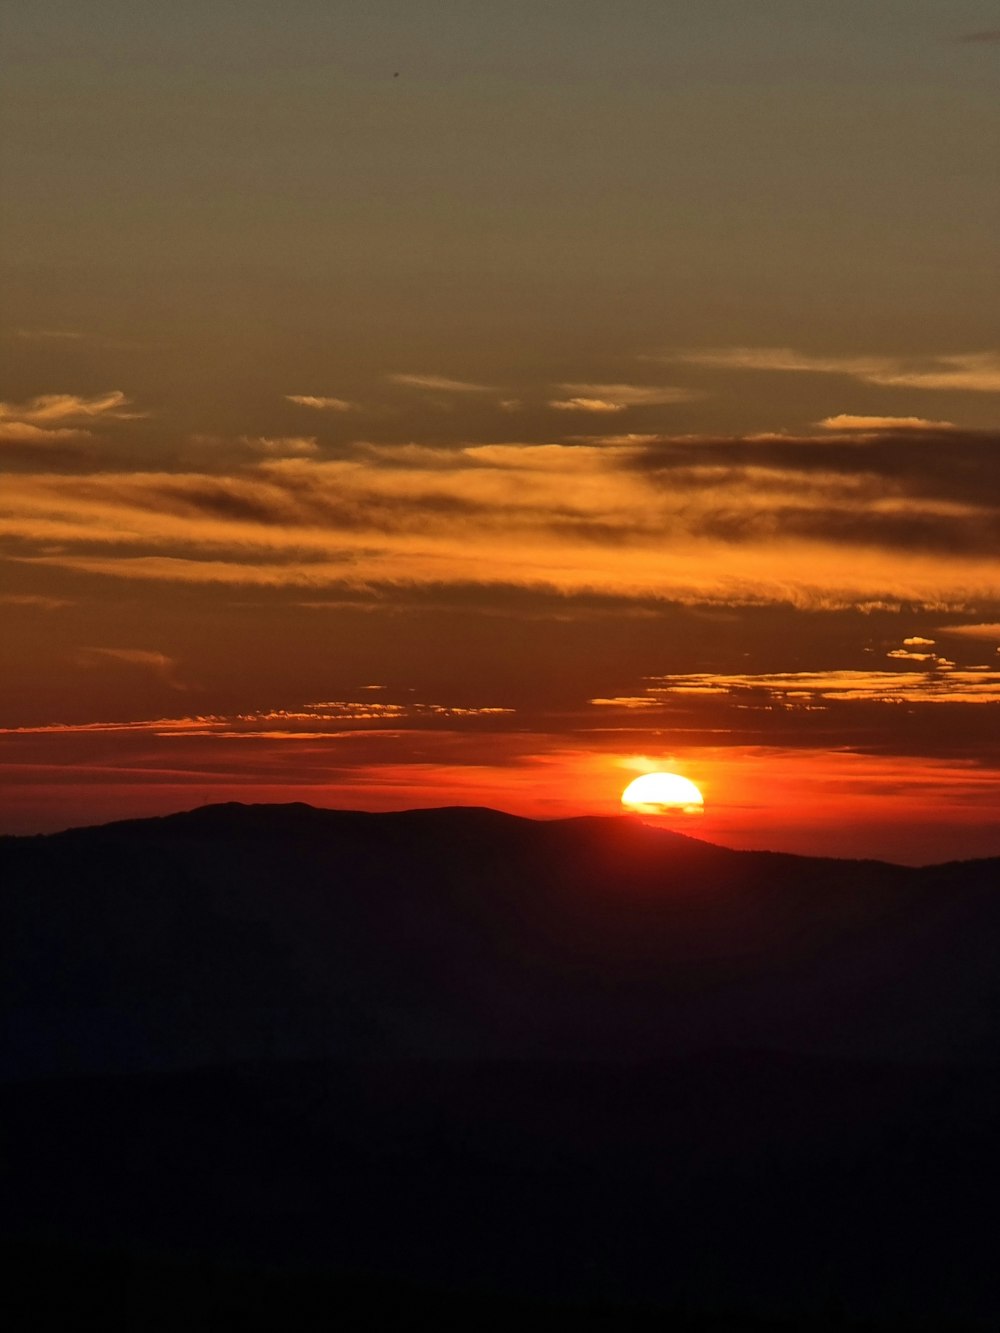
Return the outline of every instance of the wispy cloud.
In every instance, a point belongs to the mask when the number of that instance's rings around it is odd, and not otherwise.
[[[76,659],[78,665],[88,668],[97,668],[110,663],[120,663],[147,671],[158,677],[172,689],[183,690],[187,687],[177,678],[177,663],[173,658],[159,651],[129,648],[85,647],[77,650]]]
[[[883,359],[858,357],[818,356],[801,353],[786,347],[766,347],[732,346],[719,348],[685,349],[664,352],[659,359],[710,368],[773,372],[806,373],[828,373],[862,377],[876,373],[888,363]]]
[[[882,432],[887,431],[936,431],[957,429],[954,424],[948,421],[934,420],[912,416],[905,417],[840,414],[822,419],[816,424],[825,430],[836,431]]]
[[[935,653],[920,652],[914,651],[909,648],[903,647],[891,650],[885,655],[891,659],[906,660],[920,662],[938,662],[938,657]]]
[[[605,399],[590,397],[578,396],[566,399],[550,399],[547,405],[553,409],[561,411],[568,411],[598,413],[616,413],[624,410],[625,405]]]
[[[549,399],[548,407],[562,411],[576,411],[598,413],[617,413],[636,406],[659,406],[691,401],[704,395],[693,391],[673,386],[646,386],[617,383],[564,383],[558,386],[566,397]]]
[[[0,402],[0,444],[36,446],[40,447],[70,445],[90,438],[93,433],[89,427],[102,421],[129,421],[144,418],[147,414],[130,410],[130,401],[121,391],[116,390],[88,398],[72,394],[51,394],[38,396],[21,403]]]
[[[990,352],[936,357],[929,365],[916,365],[900,362],[868,377],[870,383],[888,387],[902,387],[928,390],[982,392],[1000,393],[1000,353]]]
[[[406,373],[394,373],[387,377],[391,382],[404,387],[447,393],[473,393],[496,392],[493,386],[432,374]]]
[[[316,410],[344,413],[356,410],[357,404],[342,398],[330,396],[306,395],[285,395],[286,400],[300,406]]]
[[[44,446],[49,445],[59,445],[91,438],[93,433],[85,429],[68,427],[47,428],[27,422],[0,419],[0,443],[23,444]]]
[[[757,347],[730,347],[709,349],[690,349],[664,353],[659,359],[710,368],[750,371],[840,375],[878,386],[945,391],[1000,392],[1000,352],[992,351],[934,355],[923,358],[847,356],[837,355],[827,356],[802,353],[789,348]]]
[[[243,436],[239,440],[255,454],[270,458],[297,457],[312,457],[320,451],[315,437],[287,436],[275,437]]]
[[[23,328],[15,330],[15,337],[23,341],[38,342],[50,341],[57,342],[75,342],[84,340],[85,335],[79,331],[62,329],[27,329]]]
[[[939,635],[964,637],[987,642],[994,642],[1000,645],[1000,622],[983,623],[945,626],[940,628],[936,631]]]
[[[269,708],[256,711],[225,714],[199,714],[134,721],[0,727],[0,735],[85,735],[94,733],[143,732],[162,737],[209,736],[237,738],[270,738],[278,740],[314,739],[323,736],[339,736],[349,731],[380,726],[442,727],[476,721],[500,723],[515,714],[514,708],[486,704],[476,705],[422,701],[384,702],[368,698],[363,700],[345,699],[308,703],[296,708]],[[89,649],[80,652],[104,655],[155,668],[156,664],[141,659],[162,656],[126,651]],[[381,691],[383,686],[363,686],[364,691]],[[173,665],[168,657],[164,662]]]
[[[38,396],[20,404],[0,402],[0,422],[12,422],[45,426],[66,422],[100,419],[129,420],[142,419],[149,414],[128,410],[132,403],[121,390],[113,390],[102,394],[88,397],[72,394],[50,394]]]
[[[993,43],[1000,44],[1000,29],[991,29],[972,32],[960,35],[956,40],[962,43]]]
[[[772,673],[689,673],[652,678],[642,695],[592,699],[590,704],[608,708],[632,709],[653,707],[676,695],[688,698],[727,696],[743,703],[775,704],[792,711],[845,702],[863,702],[887,704],[994,704],[1000,702],[1000,672],[955,669],[937,665],[925,670],[894,670],[874,671],[842,670]]]
[[[571,593],[737,603],[779,602],[814,606],[911,603],[948,608],[993,601],[1000,528],[1000,454],[996,437],[982,432],[894,431],[757,439],[659,438],[649,444],[494,444],[452,449],[361,445],[347,457],[324,459],[308,455],[267,457],[232,474],[107,471],[80,476],[38,470],[5,479],[0,534],[18,545],[15,558],[119,578],[311,588],[436,585],[506,585]]]
[[[61,609],[73,604],[69,599],[39,594],[23,594],[5,593],[0,595],[0,604],[14,606],[40,609],[48,611]]]
[[[621,446],[640,446],[653,444],[664,439],[662,435],[654,433],[632,433],[596,434],[573,435],[563,437],[565,442],[592,445],[601,445],[610,447]]]

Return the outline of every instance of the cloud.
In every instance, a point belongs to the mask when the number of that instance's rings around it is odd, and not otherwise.
[[[0,443],[39,445],[59,445],[91,438],[93,433],[85,429],[61,427],[49,429],[27,422],[0,420]]]
[[[1000,451],[988,433],[892,431],[866,437],[682,438],[630,444],[494,444],[457,448],[362,445],[344,457],[268,455],[232,473],[98,472],[84,476],[37,470],[4,479],[0,531],[15,560],[133,580],[343,589],[486,585],[549,590],[553,593],[737,604],[779,603],[813,607],[915,604],[940,610],[996,601],[996,553],[1000,537]]]
[[[853,438],[781,435],[737,437],[665,437],[648,448],[615,451],[614,457],[622,467],[644,469],[661,476],[664,484],[708,485],[713,481],[741,482],[749,489],[769,478],[785,492],[804,491],[827,478],[829,498],[842,507],[852,495],[880,493],[883,502],[926,500],[931,506],[950,503],[973,506],[977,511],[995,513],[1000,505],[1000,432],[890,430],[874,431]]]
[[[69,599],[37,594],[0,594],[0,604],[36,608],[48,611],[60,609],[73,604]]]
[[[292,457],[309,457],[315,455],[320,451],[315,437],[264,437],[242,436],[240,441],[256,454],[271,458]]]
[[[904,639],[903,642],[905,647],[933,647],[935,644],[935,640],[920,636],[911,636]]]
[[[965,637],[977,640],[1000,643],[1000,623],[981,623],[979,624],[952,625],[939,628],[936,632],[942,635]]]
[[[21,328],[14,331],[13,336],[20,341],[42,343],[77,343],[114,351],[142,352],[162,350],[164,345],[119,338],[112,338],[93,333],[68,329],[48,328]]]
[[[287,740],[305,740],[323,736],[340,737],[347,731],[387,725],[423,728],[449,726],[469,722],[500,722],[516,714],[512,707],[417,701],[385,702],[368,700],[333,700],[309,703],[297,708],[272,708],[239,713],[194,715],[124,722],[96,722],[0,727],[0,736],[65,735],[140,731],[164,737],[206,736]],[[141,654],[127,650],[90,650],[80,652],[101,653],[140,665],[155,665],[142,659],[157,658],[161,654]],[[384,686],[363,686],[364,691],[381,691]]]
[[[113,390],[90,398],[71,394],[48,394],[35,397],[22,404],[0,402],[0,422],[11,422],[44,426],[67,421],[96,419],[134,420],[145,418],[148,414],[124,410],[130,406],[130,401],[121,390]]]
[[[343,413],[357,410],[357,404],[345,399],[329,396],[299,395],[285,395],[286,400],[295,404],[316,410]]]
[[[773,372],[839,374],[864,378],[879,371],[892,363],[882,359],[851,357],[819,357],[801,353],[789,348],[735,346],[731,347],[681,350],[662,353],[661,360],[710,368]]]
[[[175,660],[162,652],[128,648],[85,647],[78,650],[76,654],[76,663],[87,668],[95,668],[108,663],[122,663],[149,671],[173,689],[183,691],[186,687],[178,679],[176,674],[177,664]]]
[[[775,704],[789,710],[811,709],[831,703],[862,702],[885,704],[994,704],[1000,702],[1000,672],[952,669],[950,663],[943,663],[944,669],[871,671],[841,670],[765,673],[693,673],[651,677],[644,697],[655,703],[667,701],[672,696],[696,697],[725,696],[744,703]],[[637,698],[625,696],[618,698],[590,700],[595,705],[633,709]],[[907,656],[898,652],[889,656]]]
[[[25,341],[84,341],[84,333],[72,330],[50,329],[17,329],[14,335],[19,339]]]
[[[561,411],[579,411],[597,413],[616,413],[624,410],[625,405],[618,403],[596,398],[580,397],[574,397],[569,399],[555,400],[549,400],[547,405],[553,409]]]
[[[77,423],[105,420],[133,420],[143,418],[146,414],[127,411],[131,401],[119,390],[89,398],[68,394],[53,394],[37,396],[23,403],[0,402],[0,445],[46,447],[74,444],[92,437],[92,431]]]
[[[891,650],[885,655],[889,658],[894,659],[909,660],[921,662],[939,662],[937,654],[916,652],[904,647]]]
[[[404,387],[440,392],[461,393],[471,393],[494,392],[493,386],[460,380],[439,375],[427,374],[395,373],[387,377],[390,381]]]
[[[659,406],[691,401],[704,395],[693,391],[672,386],[641,386],[629,384],[587,383],[563,383],[558,387],[569,397],[549,400],[548,406],[556,410],[607,413],[619,412],[635,406]]]
[[[789,348],[749,347],[731,347],[710,349],[691,349],[665,353],[659,359],[715,369],[840,375],[878,386],[945,391],[1000,392],[1000,352],[993,351],[935,355],[923,358],[835,356],[820,356],[801,353]]]
[[[1000,29],[993,29],[991,30],[983,30],[960,35],[956,40],[961,43],[1000,43]]]
[[[890,387],[902,387],[932,390],[951,390],[1000,393],[1000,353],[982,353],[937,357],[931,365],[908,367],[904,362],[869,377],[870,383]]]
[[[611,697],[594,697],[588,701],[591,706],[605,707],[629,711],[640,711],[652,709],[657,709],[661,706],[659,700],[650,696],[615,696]]]
[[[659,434],[651,433],[619,433],[611,434],[575,435],[563,437],[564,442],[606,446],[610,447],[619,446],[642,446],[664,441],[665,437]]]
[[[833,431],[890,431],[897,430],[936,431],[957,429],[952,422],[944,421],[936,421],[918,417],[867,416],[861,415],[842,414],[825,418],[815,424],[826,430]]]

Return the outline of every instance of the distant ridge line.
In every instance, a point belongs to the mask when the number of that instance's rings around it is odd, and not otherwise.
[[[394,825],[423,825],[430,828],[453,820],[460,827],[500,827],[635,830],[644,836],[702,848],[721,856],[773,858],[775,862],[903,867],[899,863],[873,857],[837,857],[732,847],[699,838],[674,828],[659,828],[642,817],[625,813],[534,818],[479,805],[457,805],[409,808],[387,812],[318,806],[305,802],[252,802],[230,801],[203,805],[164,814],[108,821],[100,824],[80,825],[45,833],[0,835],[0,844],[83,835],[138,833],[173,827],[211,828],[213,823],[222,831],[253,817],[271,821],[276,830],[288,827],[282,820],[300,820],[311,828],[325,821],[366,826],[379,820]],[[953,859],[944,865],[989,864],[998,858]]]

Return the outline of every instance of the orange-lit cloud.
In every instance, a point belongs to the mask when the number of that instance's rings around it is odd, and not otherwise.
[[[0,422],[14,422],[24,424],[49,425],[63,422],[96,419],[133,420],[144,418],[147,414],[128,410],[131,401],[119,389],[89,398],[72,394],[48,394],[35,397],[22,404],[0,402]]]
[[[1000,353],[989,352],[936,357],[930,366],[911,367],[902,362],[869,377],[869,382],[888,387],[901,387],[918,389],[998,393],[1000,389]]]
[[[548,401],[548,407],[560,411],[572,411],[598,413],[614,413],[622,411],[626,405],[599,398],[577,396],[572,398]]]
[[[957,429],[952,422],[944,421],[936,421],[915,416],[903,417],[841,414],[822,419],[817,424],[823,429],[833,431],[867,431],[908,430],[931,431]]]
[[[2,593],[0,597],[0,604],[23,607],[32,607],[48,611],[61,609],[72,604],[69,599],[41,594],[26,594]]]
[[[657,433],[625,432],[626,433],[574,435],[563,437],[564,442],[594,445],[625,446],[641,446],[654,444],[663,441],[665,437]]]
[[[345,728],[368,728],[379,724],[438,727],[478,720],[498,720],[514,715],[515,709],[491,705],[476,706],[415,701],[385,702],[369,699],[359,700],[325,700],[290,709],[279,708],[227,715],[204,714],[133,721],[111,721],[0,727],[0,736],[60,735],[68,737],[95,733],[144,732],[154,736],[248,736],[281,739],[303,739],[342,735]],[[162,675],[171,677],[177,665],[167,655],[135,649],[80,649],[77,660],[87,665],[96,665],[103,659],[117,660],[153,670]],[[366,692],[383,690],[382,686],[363,686]]]
[[[882,387],[978,392],[1000,392],[1000,352],[992,351],[934,355],[922,358],[835,356],[810,355],[787,348],[759,347],[729,347],[724,348],[690,349],[664,354],[662,359],[715,369],[840,375]]]
[[[172,658],[160,651],[130,648],[84,647],[77,651],[76,660],[79,665],[89,668],[93,668],[112,663],[121,663],[151,672],[162,680],[173,689],[182,690],[186,688],[177,677],[177,662]]]
[[[636,406],[656,406],[687,402],[703,396],[693,391],[672,386],[645,386],[617,383],[563,383],[559,387],[566,397],[549,400],[548,407],[562,411],[577,411],[597,413],[617,413]]]
[[[147,414],[128,410],[131,401],[120,391],[116,390],[89,398],[71,394],[50,394],[37,396],[22,403],[0,402],[0,444],[36,446],[40,447],[70,445],[89,439],[94,433],[81,423],[95,424],[104,421],[132,421],[144,418]]]
[[[387,376],[391,382],[404,387],[448,393],[481,393],[494,391],[492,386],[433,374],[398,373]]]
[[[286,400],[297,405],[321,411],[330,411],[340,413],[349,412],[355,410],[357,405],[350,401],[339,397],[312,395],[285,395]]]
[[[1000,623],[981,623],[977,624],[955,625],[940,627],[937,632],[943,635],[966,637],[1000,644]]]
[[[673,599],[822,606],[908,601],[942,608],[963,606],[993,596],[1000,513],[984,483],[1000,465],[994,439],[973,433],[951,434],[946,456],[934,436],[889,434],[861,446],[832,440],[661,440],[649,445],[482,445],[456,449],[368,445],[343,458],[273,457],[227,474],[156,472],[31,473],[8,477],[0,503],[0,534],[19,545],[12,553],[19,560],[124,578],[298,586],[482,583]],[[274,452],[311,453],[311,441],[273,441]]]
[[[57,445],[90,438],[93,433],[85,429],[68,427],[46,428],[28,422],[0,420],[0,444],[7,442],[34,445]]]
[[[85,335],[79,331],[64,329],[28,329],[23,328],[15,330],[15,335],[18,339],[31,342],[37,341],[42,342],[48,341],[55,342],[75,342],[82,341]]]
[[[887,704],[911,703],[918,704],[986,704],[1000,702],[1000,673],[983,670],[956,670],[948,659],[936,661],[933,669],[922,671],[883,671],[837,670],[764,673],[728,673],[700,672],[652,678],[643,697],[599,698],[589,701],[594,705],[630,709],[647,699],[653,704],[674,695],[709,696],[751,694],[766,697],[792,709],[830,701],[869,701]],[[917,655],[898,650],[887,656],[925,659],[927,655]]]
[[[921,652],[915,652],[910,648],[904,647],[891,650],[885,655],[889,658],[922,662],[938,662],[937,654]]]
[[[262,437],[242,436],[241,440],[253,453],[272,458],[293,457],[309,457],[318,454],[319,448],[316,438],[298,436]]]

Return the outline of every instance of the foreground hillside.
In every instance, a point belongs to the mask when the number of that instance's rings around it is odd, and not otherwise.
[[[982,861],[924,869],[733,852],[621,818],[537,823],[474,808],[374,815],[285,807],[226,807],[45,837],[0,840],[0,894],[5,974],[0,1225],[11,1327],[256,1328],[516,1327],[686,1330],[995,1329],[1000,1313],[993,1216],[1000,1185],[995,1129],[1000,1109],[1000,864]]]
[[[6,1327],[416,1329],[422,1314],[451,1329],[718,1330],[995,1330],[1000,1303],[994,1220],[1000,1172],[995,1143],[1000,1087],[997,1069],[939,1071],[774,1057],[719,1055],[643,1064],[608,1062],[340,1062],[252,1065],[195,1073],[39,1081],[8,1088],[2,1105],[8,1159],[0,1202],[0,1231],[8,1234],[5,1308],[22,1316]]]

